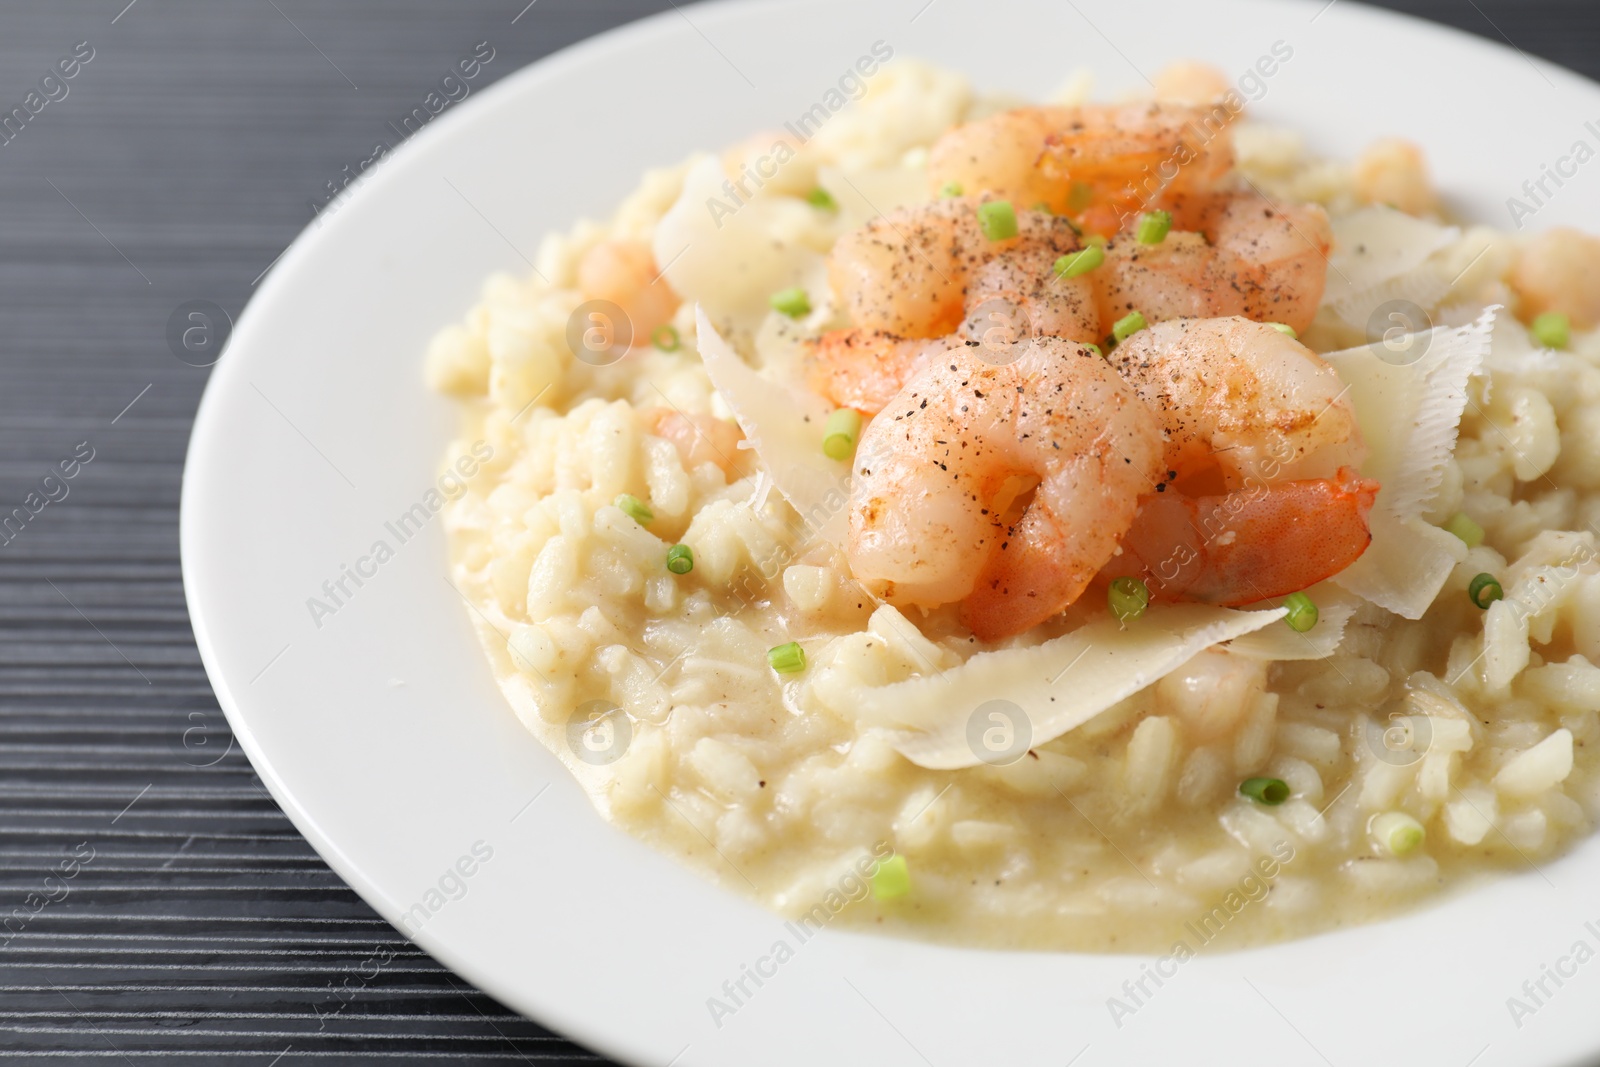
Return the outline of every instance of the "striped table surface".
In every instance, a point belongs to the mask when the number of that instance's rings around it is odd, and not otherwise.
[[[224,6],[201,0],[18,0],[0,11],[0,115],[25,110],[0,127],[0,510],[0,635],[0,1059],[292,1062],[597,1062],[594,1056],[507,1010],[413,947],[341,882],[288,823],[232,740],[199,660],[184,604],[177,545],[178,486],[190,425],[207,372],[174,359],[167,342],[168,321],[185,301],[210,300],[237,316],[261,276],[342,176],[478,41],[494,47],[478,88],[560,47],[644,14],[672,8],[671,0],[343,0],[247,0]],[[1596,9],[1575,0],[1407,0],[1406,7],[1589,72],[1600,70]]]

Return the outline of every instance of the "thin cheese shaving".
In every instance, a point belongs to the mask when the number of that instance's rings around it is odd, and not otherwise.
[[[696,306],[697,346],[708,376],[728,406],[776,488],[821,540],[843,541],[849,490],[849,465],[829,459],[822,450],[823,427],[830,412],[824,401],[813,394],[765,377],[747,364],[713,328],[703,308]]]
[[[1340,586],[1408,619],[1420,618],[1433,601],[1453,567],[1465,556],[1465,546],[1455,537],[1421,520],[1439,487],[1456,440],[1467,397],[1467,381],[1482,369],[1498,308],[1488,308],[1466,327],[1444,327],[1323,356],[1349,388],[1349,399],[1370,452],[1361,472],[1382,485],[1369,521],[1373,541],[1361,558],[1334,579]]]
[[[1286,625],[1267,627],[1232,641],[1228,646],[1229,651],[1256,659],[1278,661],[1322,659],[1331,656],[1342,642],[1347,625],[1359,606],[1359,600],[1349,596],[1339,597],[1336,589],[1323,585],[1307,591],[1318,609],[1318,622],[1309,632],[1299,632]]]
[[[983,762],[982,732],[988,725],[979,710],[997,699],[1011,703],[1025,715],[1028,745],[1041,745],[1078,726],[1175,669],[1206,648],[1259,630],[1285,617],[1285,609],[1243,611],[1196,604],[1154,606],[1127,627],[1109,617],[1037,646],[976,653],[961,666],[888,685],[864,688],[856,700],[862,722],[888,730],[895,748],[915,764],[936,770],[973,766]]]
[[[805,245],[815,226],[816,210],[802,200],[765,190],[740,205],[731,205],[724,187],[727,177],[717,157],[706,157],[692,166],[686,176],[682,193],[660,220],[651,241],[654,257],[671,289],[687,301],[703,302],[719,321],[731,321],[752,330],[768,312],[771,294],[804,282],[822,256]]]
[[[1429,309],[1447,294],[1451,284],[1427,263],[1428,259],[1460,238],[1460,231],[1418,219],[1386,206],[1369,206],[1333,222],[1334,248],[1329,257],[1329,270],[1322,303],[1351,325],[1365,328],[1372,313],[1388,300],[1407,300]]]

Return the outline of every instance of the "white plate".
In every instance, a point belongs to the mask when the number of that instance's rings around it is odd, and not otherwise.
[[[1148,1062],[1426,1065],[1559,1064],[1600,1049],[1593,1017],[1600,962],[1588,963],[1518,1027],[1506,1002],[1581,939],[1600,947],[1600,844],[1402,919],[1252,952],[1194,959],[1118,1027],[1106,1002],[1144,972],[1140,957],[982,953],[827,932],[801,946],[735,1015],[714,1026],[706,1001],[788,934],[779,920],[710,886],[602,822],[560,764],[519,727],[492,683],[462,603],[445,579],[445,544],[437,517],[404,545],[384,526],[424,497],[457,415],[421,385],[421,348],[436,328],[461,316],[491,269],[525,270],[541,234],[608,211],[646,168],[799,116],[874,42],[967,71],[982,86],[1039,96],[1081,64],[1094,67],[1101,95],[1127,90],[1172,58],[1201,57],[1241,74],[1281,40],[1294,49],[1253,111],[1305,130],[1313,149],[1349,157],[1374,135],[1400,133],[1421,141],[1452,204],[1472,217],[1507,228],[1506,199],[1579,140],[1600,144],[1584,120],[1600,118],[1600,87],[1512,50],[1350,3],[1185,2],[917,0],[827,3],[693,5],[600,37],[520,72],[425,129],[324,225],[306,232],[266,279],[214,372],[196,421],[183,488],[184,577],[201,654],[235,732],[284,810],[333,867],[391,921],[438,893],[418,943],[502,1001],[607,1054],[638,1065],[1039,1064]],[[1529,224],[1578,223],[1600,231],[1600,163],[1569,178]],[[317,627],[306,601],[381,538],[398,552]],[[493,855],[466,879],[448,873],[478,842]]]

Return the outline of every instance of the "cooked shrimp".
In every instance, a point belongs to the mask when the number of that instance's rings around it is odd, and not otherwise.
[[[634,346],[648,345],[651,332],[670,320],[681,301],[659,272],[650,245],[643,241],[619,238],[598,243],[583,255],[577,266],[578,287],[586,299],[607,300],[620,306],[631,323]]]
[[[1045,204],[1056,214],[1074,214],[1090,230],[1108,235],[1120,229],[1126,220],[1168,194],[1208,191],[1233,167],[1232,143],[1225,130],[1233,114],[1226,108],[1148,102],[1136,104],[1017,108],[948,130],[933,146],[928,163],[929,184],[936,191],[954,182],[969,194],[989,193],[1021,205]]]
[[[1012,343],[1043,334],[1087,341],[1101,337],[1098,308],[1090,279],[1057,279],[1050,268],[1062,254],[1080,249],[1071,223],[1039,212],[1017,211],[1018,235],[1002,241],[988,240],[977,223],[975,200],[954,198],[902,210],[874,221],[839,240],[829,260],[832,286],[850,312],[857,327],[825,334],[812,346],[807,371],[811,388],[837,405],[875,414],[913,374],[929,339],[955,335],[983,344]]]
[[[1013,334],[1012,341],[1048,335],[1069,340],[1097,342],[1104,334],[1093,278],[1085,275],[1070,279],[1055,276],[1054,265],[1066,249],[1058,244],[1037,241],[996,256],[976,270],[969,281],[961,334],[982,344],[991,331]]]
[[[1594,281],[1600,274],[1600,239],[1571,228],[1561,227],[1547,231],[1532,239],[1521,251],[1512,270],[1510,284],[1520,298],[1519,312],[1527,322],[1542,312],[1553,311],[1569,314],[1572,325],[1580,329],[1589,329],[1600,323],[1600,288]]]
[[[875,219],[839,239],[829,256],[829,282],[856,326],[908,338],[929,338],[952,333],[961,319],[967,264],[983,238],[966,204],[960,200],[947,200],[908,208]]]
[[[880,331],[854,328],[830,331],[817,340],[806,361],[807,382],[812,390],[840,408],[851,408],[864,414],[877,414],[920,366],[924,350],[930,348],[942,349],[944,343],[920,338],[902,338]]]
[[[1311,479],[1256,485],[1224,494],[1187,497],[1175,492],[1143,497],[1137,517],[1120,544],[1124,552],[1107,570],[1108,576],[1133,575],[1145,581],[1154,599],[1199,601],[1229,606],[1244,605],[1302,590],[1344,570],[1364,552],[1371,540],[1366,518],[1378,492],[1378,483],[1359,477],[1352,468],[1341,468],[1332,479]]]
[[[1134,517],[1137,495],[1151,485],[1161,454],[1160,434],[1152,414],[1123,380],[1093,351],[1060,339],[1044,338],[1025,343],[1018,359],[1002,366],[987,362],[969,346],[952,347],[910,380],[862,435],[854,463],[847,556],[855,577],[894,604],[930,607],[960,601],[962,619],[980,639],[993,640],[1022,632],[1070,605],[1112,555]],[[1034,496],[1019,508],[1019,500],[1031,486]]]
[[[1356,195],[1367,203],[1387,204],[1407,214],[1418,215],[1432,214],[1437,209],[1437,199],[1430,180],[1425,157],[1421,149],[1413,143],[1399,138],[1386,138],[1373,142],[1354,163],[1353,177]]]
[[[1136,309],[1151,322],[1183,317],[1216,317],[1238,315],[1259,321],[1281,322],[1300,332],[1310,327],[1324,290],[1332,232],[1325,212],[1317,205],[1275,205],[1252,191],[1179,198],[1171,201],[1174,231],[1158,245],[1145,245],[1124,237],[1108,246],[1106,261],[1096,272],[1103,319],[1108,324]]]
[[[742,434],[737,424],[705,414],[687,415],[671,408],[655,408],[643,413],[644,422],[650,432],[671,442],[676,449],[685,470],[690,470],[706,462],[714,463],[726,473],[731,473],[738,459],[738,447]]]
[[[1105,262],[1093,272],[1070,279],[1057,277],[1052,267],[1062,251],[1076,246],[1066,230],[1035,227],[997,250],[974,245],[963,261],[953,257],[944,264],[937,324],[983,344],[994,330],[1011,342],[1030,336],[1056,336],[1079,341],[1099,341],[1117,320],[1137,309],[1148,322],[1230,316],[1282,323],[1299,332],[1309,327],[1322,297],[1332,236],[1326,214],[1316,205],[1276,206],[1252,192],[1186,197],[1174,203],[1174,224],[1192,227],[1192,232],[1172,232],[1160,244],[1146,245],[1127,237],[1108,244]],[[927,276],[917,267],[929,257],[900,244],[898,265],[888,265],[893,243],[883,234],[870,244],[871,258],[854,247],[838,259],[849,271],[834,283],[859,322],[896,322],[905,335],[886,328],[839,331],[822,337],[813,351],[811,387],[836,404],[874,414],[914,369],[921,347],[917,341],[931,326],[905,306],[912,290],[896,288],[885,279]],[[962,209],[945,204],[923,214],[908,213],[900,234],[927,232],[910,221],[926,217],[958,220]],[[886,316],[872,313],[870,301],[883,301],[892,311]],[[958,298],[964,315],[955,326]]]
[[[1379,485],[1354,473],[1366,450],[1352,409],[1334,370],[1308,349],[1273,327],[1238,318],[1171,321],[1141,331],[1113,350],[1109,360],[1153,411],[1166,435],[1161,482],[1140,501],[1139,515],[1122,542],[1127,557],[1114,561],[1107,574],[1140,573],[1158,599],[1192,599],[1236,606],[1303,589],[1348,567],[1371,543],[1367,519]]]
[[[1065,279],[1055,277],[1052,266],[1061,253],[1054,246],[1037,243],[997,254],[977,269],[968,282],[962,323],[954,335],[940,339],[904,338],[879,330],[855,328],[827,332],[813,344],[807,363],[807,376],[811,389],[840,407],[851,407],[865,414],[876,414],[920,366],[926,351],[941,350],[952,343],[970,341],[989,352],[997,362],[1012,357],[1011,346],[1033,337],[1048,336],[1088,342],[1103,336],[1092,282],[1087,278]]]
[[[1195,61],[1178,61],[1167,66],[1156,74],[1153,85],[1155,99],[1163,102],[1190,105],[1209,104],[1222,99],[1233,90],[1233,86],[1221,70],[1212,65]]]
[[[969,280],[989,261],[1000,255],[1027,249],[1054,250],[1054,257],[1081,247],[1071,222],[1013,205],[1018,225],[1017,236],[996,242],[985,237],[977,221],[978,200],[958,197],[908,207],[873,220],[839,239],[829,257],[830,284],[857,327],[884,332],[902,338],[934,338],[955,332],[966,309]]]
[[[1260,483],[1330,477],[1341,467],[1359,465],[1366,451],[1346,390],[1331,366],[1302,344],[1269,325],[1232,318],[1172,320],[1138,332],[1110,351],[1108,361],[1154,411],[1166,434],[1165,469],[1184,479],[1216,470],[1225,489],[1241,488],[1252,477]]]
[[[1256,193],[1223,191],[1167,197],[1177,229],[1156,245],[1141,244],[1130,233],[1108,245],[1103,265],[1075,278],[1057,278],[1052,266],[1062,254],[1081,247],[1070,222],[1040,212],[1018,211],[1018,236],[1004,241],[988,241],[976,223],[976,203],[957,197],[901,210],[842,238],[830,256],[830,279],[858,328],[824,336],[815,347],[811,379],[815,390],[835,403],[873,413],[911,373],[920,349],[910,341],[956,333],[981,343],[997,333],[1014,340],[1037,335],[1098,342],[1118,319],[1137,309],[1149,322],[1234,315],[1283,323],[1298,331],[1309,327],[1322,297],[1332,236],[1326,214],[1316,205],[1275,205]]]

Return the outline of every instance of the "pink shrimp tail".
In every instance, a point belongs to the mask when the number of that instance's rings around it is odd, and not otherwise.
[[[1170,491],[1143,497],[1138,518],[1121,544],[1125,552],[1106,569],[1120,574],[1141,573],[1155,599],[1197,601],[1236,607],[1302,590],[1342,571],[1364,553],[1371,540],[1367,519],[1380,485],[1346,466],[1332,478],[1249,485],[1223,495],[1188,498]]]

